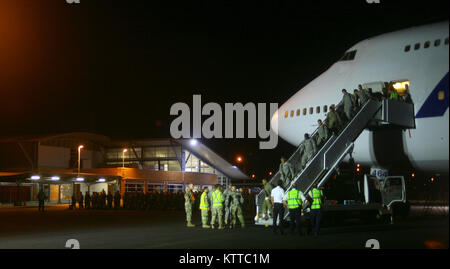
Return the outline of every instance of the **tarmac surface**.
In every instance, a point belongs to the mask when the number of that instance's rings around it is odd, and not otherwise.
[[[68,210],[66,206],[52,206],[46,208],[46,212],[38,212],[37,208],[0,208],[0,249],[64,249],[68,239],[77,239],[81,249],[264,249],[300,248],[305,249],[364,249],[368,239],[377,239],[381,249],[406,249],[449,248],[449,221],[448,216],[440,216],[426,217],[412,216],[406,219],[399,220],[394,224],[361,224],[357,223],[334,227],[324,227],[318,237],[310,236],[276,235],[268,228],[250,224],[253,216],[247,216],[247,228],[216,230],[185,227],[185,211],[167,211],[89,210]],[[200,215],[195,213],[193,223],[200,224]]]

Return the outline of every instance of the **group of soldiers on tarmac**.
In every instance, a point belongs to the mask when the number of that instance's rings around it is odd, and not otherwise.
[[[184,210],[183,203],[185,199],[185,195],[181,191],[175,192],[153,190],[145,193],[139,192],[127,192],[122,196],[118,190],[114,195],[108,194],[104,190],[101,192],[95,192],[90,195],[87,191],[84,195],[80,192],[72,196],[72,202],[69,208],[72,209],[78,208],[93,209],[110,209],[143,210]],[[228,206],[224,206],[225,210],[225,220],[229,221],[229,215],[235,212],[238,217],[242,215],[242,211],[250,211],[254,205],[254,198],[252,194],[238,192],[243,198],[242,200],[235,198],[237,194],[231,191],[231,185],[223,194],[223,204]],[[199,193],[195,192],[191,201],[192,208],[199,207],[200,198]],[[42,211],[46,197],[42,191],[42,195],[38,194],[38,198],[42,196]],[[211,199],[211,192],[208,196],[209,202]],[[251,203],[244,203],[244,199]],[[241,200],[237,206],[237,200]],[[208,205],[208,209],[213,207]]]
[[[72,199],[71,209],[75,209],[78,201],[78,209],[84,208],[89,209],[113,209],[113,200],[114,202],[114,209],[120,208],[120,202],[121,196],[119,191],[116,191],[114,196],[110,193],[106,194],[106,193],[103,189],[102,192],[94,192],[90,195],[87,191],[84,196],[81,191],[77,195],[73,194]]]
[[[228,188],[224,191],[222,185],[215,185],[210,192],[209,187],[204,187],[203,191],[200,197],[199,208],[201,212],[202,228],[213,228],[224,229],[226,224],[231,228],[235,228],[238,219],[242,228],[246,227],[245,226],[243,211],[244,197],[240,190],[233,186],[228,184]],[[193,191],[194,187],[191,183],[186,189],[184,196],[185,200],[185,206],[187,227],[196,227],[192,222],[192,211],[194,207],[195,197]],[[211,212],[211,220],[209,223],[209,212]],[[225,212],[225,218],[224,215],[224,210]]]

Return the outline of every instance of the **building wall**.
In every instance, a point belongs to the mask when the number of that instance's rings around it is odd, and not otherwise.
[[[38,164],[41,169],[65,169],[70,168],[70,149],[61,147],[50,146],[46,146],[40,145],[39,147],[39,151]]]

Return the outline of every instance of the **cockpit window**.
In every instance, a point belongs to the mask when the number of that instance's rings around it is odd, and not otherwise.
[[[350,51],[346,52],[343,56],[339,61],[350,61],[355,59],[356,53],[357,51],[355,50]]]

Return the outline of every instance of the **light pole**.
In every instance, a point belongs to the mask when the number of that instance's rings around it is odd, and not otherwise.
[[[79,178],[80,170],[81,154],[81,149],[85,148],[84,147],[83,145],[79,145],[78,148],[78,175],[77,175]]]
[[[125,158],[125,154],[128,150],[125,148],[124,150],[123,148],[122,155],[122,165],[123,163],[122,168],[123,169],[125,169],[124,162]]]

